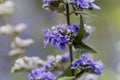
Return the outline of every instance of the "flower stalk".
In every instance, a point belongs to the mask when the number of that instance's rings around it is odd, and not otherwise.
[[[69,9],[69,5],[70,4],[66,3],[66,15],[67,25],[70,25],[70,18]],[[72,48],[72,44],[70,44],[69,47],[70,61],[71,65],[73,61],[73,53]],[[74,76],[74,70],[71,70],[71,75]]]

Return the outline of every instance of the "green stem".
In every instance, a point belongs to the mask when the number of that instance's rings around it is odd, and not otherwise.
[[[69,5],[70,4],[66,3],[66,14],[67,24],[70,25],[70,20],[69,9]]]
[[[67,25],[70,25],[70,17],[69,12],[70,14],[69,9],[69,5],[70,4],[66,3],[66,13]],[[72,45],[70,43],[69,48],[70,60],[71,65],[73,61],[73,56]],[[74,76],[74,70],[71,69],[71,75]]]
[[[69,48],[70,60],[71,65],[73,61],[73,54],[72,49],[72,45],[69,45]],[[74,76],[74,71],[75,70],[71,69],[71,75]]]

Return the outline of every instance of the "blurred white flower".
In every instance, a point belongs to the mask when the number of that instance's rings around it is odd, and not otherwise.
[[[19,24],[14,27],[12,25],[8,24],[4,25],[0,27],[0,34],[1,34],[11,37],[15,37],[24,30],[26,29],[26,25],[23,23],[21,23]]]
[[[17,25],[16,24],[15,31],[16,33],[20,33],[26,29],[26,24],[22,23],[21,23]]]
[[[33,39],[22,39],[18,37],[16,37],[12,43],[11,46],[13,48],[26,48],[30,46],[30,45],[34,43]]]
[[[42,60],[38,57],[30,57],[24,56],[26,57],[19,58],[16,60],[14,65],[11,70],[12,73],[23,70],[28,70],[28,71],[40,65],[44,65],[45,63],[46,62]]]
[[[61,62],[62,58],[62,56],[61,55],[57,55],[56,58],[56,63],[57,63]]]
[[[9,51],[8,55],[11,56],[18,56],[24,54],[25,54],[26,50],[24,49],[17,48],[15,49],[14,49],[10,51]]]
[[[0,34],[2,34],[8,36],[9,36],[9,37],[14,35],[14,30],[11,25],[7,24],[5,25],[0,27]]]
[[[0,13],[1,15],[8,14],[10,15],[13,14],[14,10],[14,2],[12,1],[8,1],[10,0],[6,1],[5,2],[0,4]]]
[[[88,32],[92,33],[95,29],[95,27],[88,25],[84,24],[86,32]]]
[[[49,66],[49,69],[51,69],[55,68],[61,70],[67,69],[65,68],[68,67],[69,59],[69,53],[64,53],[66,54],[56,55],[57,56],[49,55],[47,58],[46,64],[48,68]]]

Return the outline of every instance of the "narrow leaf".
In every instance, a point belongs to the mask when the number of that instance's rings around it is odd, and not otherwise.
[[[85,70],[80,71],[78,74],[77,74],[75,78],[78,78],[82,76],[85,72]]]
[[[78,51],[77,49],[76,56],[74,57],[79,58],[81,54],[80,48]]]
[[[75,76],[71,76],[73,77],[62,77],[57,80],[74,80],[75,78]]]
[[[81,14],[80,17],[80,28],[79,28],[77,36],[76,35],[75,40],[80,41],[84,38],[85,32],[84,28],[84,24],[83,19]]]
[[[75,48],[78,48],[82,51],[94,53],[97,53],[97,51],[92,48],[84,43],[82,42],[80,42],[78,43],[75,42],[73,43]]]
[[[80,46],[81,44],[81,48],[84,52],[85,51],[93,53],[97,53],[97,51],[92,48],[91,47],[87,45],[82,42],[81,42]]]

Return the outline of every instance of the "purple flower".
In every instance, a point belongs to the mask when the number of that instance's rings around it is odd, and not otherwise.
[[[87,9],[91,8],[94,9],[98,9],[99,10],[101,8],[93,3],[95,0],[72,0],[71,2],[75,4],[78,8],[83,9]]]
[[[67,27],[68,31],[73,32],[71,33],[77,34],[79,29],[80,25],[76,24],[77,25],[70,24],[72,25],[68,25]]]
[[[54,46],[58,45],[58,48],[61,50],[65,50],[66,48],[66,43],[67,45],[70,41],[70,39],[73,33],[77,33],[78,31],[78,27],[80,26],[74,25],[68,25],[65,24],[61,25],[57,25],[52,27],[52,29],[48,30],[50,29],[45,29],[43,30],[44,40],[44,44],[45,48],[46,46],[50,41],[51,43],[51,45]]]
[[[37,68],[33,69],[29,75],[28,76],[29,80],[56,80],[56,76],[50,71],[49,71],[44,67],[40,67],[42,68]]]
[[[96,74],[100,75],[102,73],[103,65],[101,61],[97,62],[94,63],[96,64],[94,64],[96,69],[95,72]]]
[[[80,63],[79,64],[79,60],[76,59],[76,61],[75,59],[72,65],[71,69],[75,69],[78,68]]]
[[[44,39],[44,47],[46,47],[46,46],[49,42],[51,38],[51,34],[52,34],[50,30],[43,29]]]
[[[44,40],[44,47],[46,47],[46,45],[50,42],[53,47],[57,45],[60,50],[65,50],[66,48],[66,44],[71,43],[71,39],[75,39],[73,38],[77,35],[80,25],[78,24],[74,24],[68,25],[65,24],[61,25],[56,25],[54,26],[50,29],[45,29],[43,30]],[[85,24],[85,29],[86,33],[84,37],[84,40],[87,40],[92,32],[93,31],[91,27],[86,25]]]
[[[98,10],[101,9],[100,7],[93,3],[89,3],[91,8],[94,9]]]
[[[69,55],[69,53],[66,53],[61,55],[62,59],[61,61],[64,62],[68,62],[70,58]]]
[[[66,36],[62,36],[62,34],[59,38],[58,36],[58,48],[61,50],[65,50],[66,49],[66,45],[69,41],[70,42],[68,37]]]
[[[46,4],[50,2],[52,0],[43,0],[43,3]]]
[[[75,69],[78,68],[82,70],[86,70],[86,72],[94,73],[98,75],[100,75],[102,72],[103,66],[102,62],[98,61],[99,62],[95,61],[94,61],[87,56],[89,55],[85,53],[83,54],[82,54],[80,58],[75,60],[72,64],[72,65],[71,69]]]

